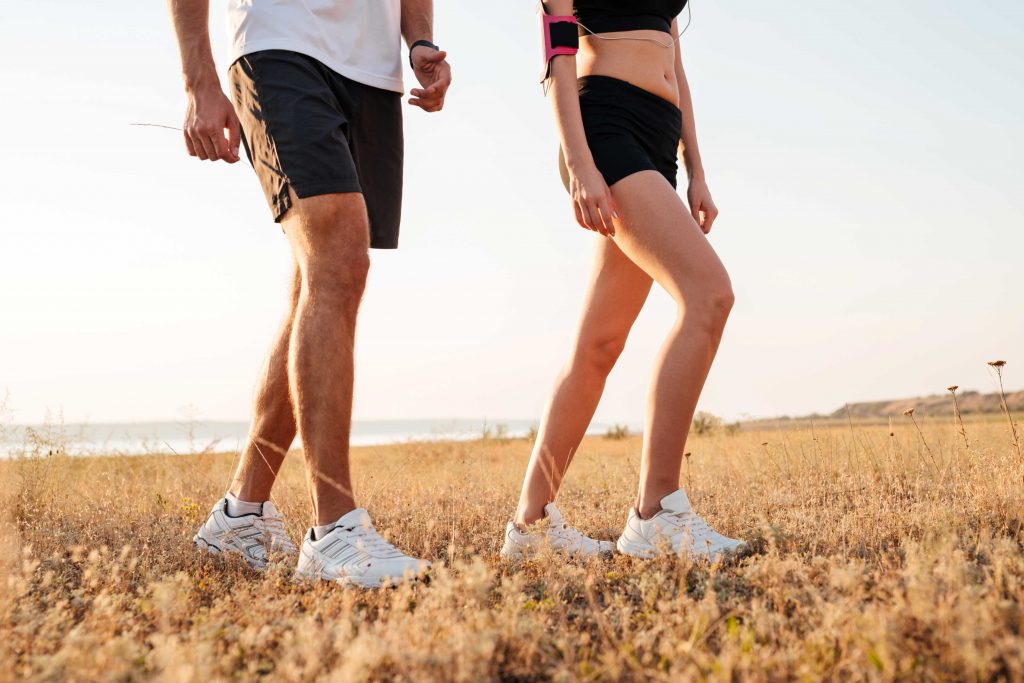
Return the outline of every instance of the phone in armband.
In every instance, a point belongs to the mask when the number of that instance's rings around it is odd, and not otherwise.
[[[578,25],[575,16],[559,16],[549,14],[542,0],[538,5],[538,14],[541,22],[542,44],[542,71],[540,77],[541,84],[547,81],[551,74],[551,63],[554,57],[561,55],[573,56],[577,54],[579,47]]]

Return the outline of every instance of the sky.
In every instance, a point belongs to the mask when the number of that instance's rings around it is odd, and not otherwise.
[[[730,418],[830,411],[848,402],[940,392],[949,384],[991,391],[987,361],[1003,357],[1009,386],[1024,386],[1024,321],[1020,271],[1024,257],[1024,5],[1009,0],[828,3],[693,0],[693,23],[681,42],[707,176],[721,214],[710,239],[732,275],[738,301],[699,408]],[[0,215],[0,385],[17,422],[34,422],[60,410],[68,422],[178,419],[184,411],[208,419],[247,419],[255,375],[284,308],[289,253],[248,164],[214,165],[187,157],[177,131],[129,126],[136,121],[180,126],[185,104],[176,47],[162,2],[36,0],[8,5],[0,22],[0,62],[3,210]],[[568,356],[596,236],[576,226],[556,169],[557,142],[549,106],[536,81],[539,65],[533,2],[437,0],[434,40],[448,51],[455,78],[444,113],[406,109],[407,169],[401,249],[375,253],[357,339],[356,418],[538,418],[556,374]],[[663,292],[654,291],[607,386],[597,421],[639,423],[653,357],[674,320],[674,305]],[[210,29],[221,74],[227,71],[224,5],[213,3]]]

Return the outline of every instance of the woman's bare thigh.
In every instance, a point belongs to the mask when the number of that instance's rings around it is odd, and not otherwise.
[[[600,237],[595,251],[593,270],[579,330],[577,344],[583,346],[613,347],[623,343],[647,298],[652,284],[652,278],[629,259],[611,239]]]
[[[643,171],[619,180],[611,189],[620,217],[616,221],[615,243],[629,259],[666,290],[677,302],[691,305],[700,301],[711,292],[717,293],[729,287],[728,275],[718,256],[675,190],[659,172]]]

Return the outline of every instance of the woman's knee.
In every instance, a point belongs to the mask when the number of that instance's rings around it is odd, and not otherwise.
[[[728,274],[723,271],[720,277],[713,287],[709,296],[709,300],[712,308],[714,310],[716,319],[720,319],[723,325],[735,304],[735,294]]]
[[[681,318],[690,324],[698,324],[707,328],[713,335],[721,335],[735,302],[735,295],[728,274],[723,270],[710,274],[700,280],[699,286],[677,297]]]
[[[596,377],[605,377],[610,373],[624,349],[628,332],[622,331],[607,332],[603,334],[582,336],[577,343],[573,363],[574,370],[583,372]]]

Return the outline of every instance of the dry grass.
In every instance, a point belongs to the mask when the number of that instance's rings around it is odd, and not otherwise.
[[[758,553],[736,564],[710,567],[675,558],[645,563],[621,557],[579,565],[556,560],[507,567],[496,559],[504,524],[512,509],[529,446],[523,440],[365,448],[355,454],[357,492],[398,546],[436,560],[433,581],[425,586],[369,592],[290,583],[290,566],[257,575],[237,561],[197,555],[189,539],[214,499],[221,495],[234,459],[227,455],[123,458],[46,458],[0,463],[2,596],[0,611],[0,678],[221,680],[226,679],[439,680],[738,680],[1024,680],[1023,464],[1011,447],[1005,423],[968,420],[969,451],[952,420],[920,422],[929,450],[906,418],[894,429],[830,424],[807,430],[714,433],[690,440],[687,473],[697,508],[724,532],[751,540]],[[559,503],[580,529],[607,539],[617,535],[633,496],[639,441],[589,439],[569,475]],[[301,459],[290,457],[275,495],[297,539],[308,518]]]

